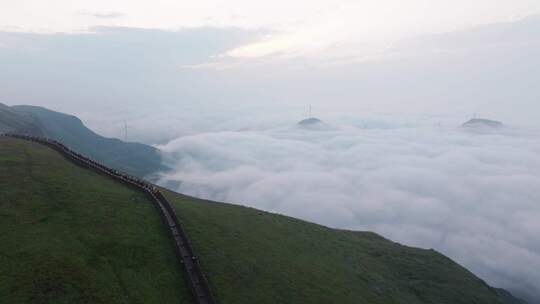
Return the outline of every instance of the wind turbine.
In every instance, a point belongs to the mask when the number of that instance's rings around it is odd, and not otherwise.
[[[124,120],[124,141],[127,142],[128,136],[128,129],[126,120]]]

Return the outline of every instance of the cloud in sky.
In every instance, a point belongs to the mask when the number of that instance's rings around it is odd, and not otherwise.
[[[0,32],[0,63],[3,71],[0,75],[1,82],[0,87],[5,94],[11,96],[9,103],[30,103],[52,107],[69,112],[87,110],[99,105],[115,111],[122,109],[148,105],[150,103],[161,105],[178,99],[189,100],[200,97],[195,95],[193,90],[201,89],[201,85],[193,82],[201,82],[201,76],[181,72],[180,67],[187,64],[203,63],[240,45],[251,42],[264,35],[265,31],[248,31],[236,28],[213,28],[209,27],[187,28],[171,31],[150,29],[119,27],[94,27],[89,32],[45,34],[10,32]]]
[[[535,0],[477,0],[473,1],[459,0],[449,2],[445,0],[410,0],[406,2],[398,0],[327,0],[295,1],[277,0],[263,3],[245,0],[201,0],[193,2],[166,0],[160,1],[95,0],[91,2],[80,0],[52,0],[46,2],[36,0],[4,1],[0,5],[0,28],[16,26],[23,31],[60,32],[80,31],[100,25],[163,29],[175,29],[185,27],[235,27],[252,30],[263,28],[274,33],[264,40],[236,50],[230,54],[241,57],[256,57],[271,54],[286,54],[299,56],[320,57],[344,48],[376,48],[403,38],[420,34],[450,31],[477,25],[510,20],[528,15],[540,13],[540,3]],[[121,18],[86,18],[76,12],[101,12],[94,16],[109,17],[108,12],[122,12],[126,14]]]
[[[161,147],[175,170],[163,176],[160,183],[174,187],[181,192],[205,198],[242,204],[305,219],[333,227],[358,230],[373,230],[391,239],[405,244],[437,249],[453,258],[493,284],[533,296],[540,296],[540,241],[538,237],[540,209],[540,143],[538,131],[509,128],[500,132],[478,132],[459,129],[456,124],[436,127],[441,118],[433,118],[430,123],[419,125],[411,121],[407,128],[400,124],[392,124],[392,117],[403,120],[403,116],[387,116],[385,120],[348,118],[348,124],[332,123],[337,129],[329,131],[308,131],[284,125],[259,131],[211,132],[181,137]]]
[[[84,11],[80,11],[79,14],[85,16],[89,16],[97,18],[108,19],[119,18],[125,16],[125,14],[117,12],[94,12]]]

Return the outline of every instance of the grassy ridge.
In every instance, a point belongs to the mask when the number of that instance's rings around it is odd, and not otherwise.
[[[425,250],[403,246],[389,241],[373,233],[336,230],[286,217],[232,205],[199,200],[169,192],[165,193],[176,209],[201,259],[203,268],[209,277],[216,296],[223,303],[427,303],[449,304],[501,303],[496,291],[465,269],[444,256],[432,250]]]
[[[168,169],[162,164],[160,152],[154,147],[134,142],[124,142],[118,139],[100,136],[85,126],[81,120],[74,116],[49,110],[41,107],[20,105],[9,107],[0,103],[0,133],[18,133],[52,138],[60,141],[64,144],[88,156],[109,166],[140,177],[149,176],[157,172]]]
[[[189,295],[173,254],[173,248],[163,228],[157,212],[148,200],[140,193],[68,162],[55,152],[40,145],[12,139],[0,138],[0,232],[0,303],[180,303],[188,301]]]
[[[80,119],[74,116],[54,111],[40,107],[24,105],[9,107],[14,111],[23,115],[28,115],[34,117],[39,121],[42,127],[42,132],[46,137],[53,138],[60,141],[64,144],[84,154],[109,166],[114,167],[130,174],[142,177],[166,169],[161,161],[161,157],[158,150],[150,146],[133,142],[124,142],[117,139],[102,137],[86,127]]]
[[[389,241],[373,233],[335,230],[283,216],[272,214],[249,208],[198,200],[170,192],[165,193],[176,209],[179,217],[193,242],[218,299],[225,303],[433,303],[443,304],[501,303],[495,291],[468,271],[444,256],[432,250],[425,250],[403,246]]]
[[[30,134],[38,136],[44,136],[43,127],[39,121],[33,116],[29,114],[25,113],[20,113],[16,111],[12,108],[0,103],[0,132],[11,133],[23,133]]]

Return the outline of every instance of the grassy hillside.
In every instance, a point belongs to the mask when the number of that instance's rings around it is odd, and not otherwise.
[[[498,288],[496,290],[499,295],[499,296],[503,301],[506,304],[527,304],[527,302],[521,299],[515,297],[510,293],[507,291],[503,289]]]
[[[132,190],[67,162],[54,152],[38,145],[11,139],[0,139],[0,228],[4,233],[0,234],[0,303],[181,303],[186,301],[187,291],[173,259],[172,249],[160,227],[159,218],[148,200]],[[166,195],[174,205],[198,254],[219,303],[241,304],[246,303],[385,303],[490,304],[503,303],[497,292],[466,270],[437,252],[406,247],[389,241],[373,233],[334,230],[291,218],[233,205],[203,201],[167,191]]]
[[[90,171],[78,167],[66,161],[56,152],[37,144],[0,137],[0,232],[0,303],[185,303],[189,295],[173,254],[173,249],[163,229],[158,213],[147,199],[137,192]]]
[[[403,246],[389,241],[373,233],[336,230],[290,218],[260,211],[226,204],[198,200],[166,191],[167,196],[174,205],[196,248],[218,299],[225,303],[432,303],[444,304],[502,303],[495,291],[469,272],[446,257],[432,250],[425,250]]]
[[[161,157],[158,150],[150,146],[138,143],[127,143],[117,139],[102,137],[86,127],[77,117],[49,110],[45,108],[33,106],[15,106],[9,107],[0,104],[0,132],[8,132],[37,135],[56,139],[84,154],[108,165],[134,175],[143,177],[165,169],[161,161]],[[15,127],[2,127],[6,125]]]
[[[29,114],[19,113],[9,107],[5,105],[0,103],[0,133],[18,133],[29,134],[39,136],[44,136],[43,130],[42,132],[43,127],[37,119],[33,116]]]

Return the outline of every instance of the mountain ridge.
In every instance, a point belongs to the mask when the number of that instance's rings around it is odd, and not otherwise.
[[[12,108],[4,104],[0,103],[0,132],[11,133],[27,133],[33,135],[39,136],[43,136],[44,134],[42,131],[43,126],[41,124],[33,115],[28,114],[20,113]]]
[[[112,167],[140,177],[150,177],[158,172],[169,169],[162,162],[159,150],[151,146],[133,142],[124,142],[118,139],[104,137],[87,128],[78,117],[50,110],[43,107],[24,105],[8,106],[0,104],[0,132],[42,136],[61,141],[68,146]]]

